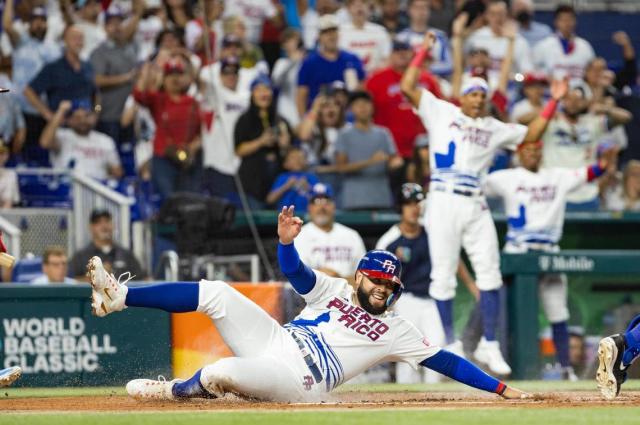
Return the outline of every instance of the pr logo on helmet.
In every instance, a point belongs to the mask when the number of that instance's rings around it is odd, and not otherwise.
[[[394,274],[395,272],[396,267],[394,263],[390,260],[385,260],[382,264],[382,268],[384,268],[387,273]]]

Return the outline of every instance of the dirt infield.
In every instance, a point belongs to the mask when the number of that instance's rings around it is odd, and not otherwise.
[[[168,411],[275,410],[352,409],[383,409],[387,408],[430,409],[499,408],[516,408],[587,407],[640,406],[640,391],[626,392],[613,401],[604,401],[597,392],[574,392],[536,393],[533,399],[520,401],[503,400],[492,394],[448,392],[348,392],[335,394],[332,401],[320,403],[291,404],[253,401],[231,396],[213,400],[193,400],[181,402],[139,402],[125,396],[118,395],[67,397],[32,397],[12,398],[6,393],[0,393],[0,411],[9,412],[100,411],[105,412]]]

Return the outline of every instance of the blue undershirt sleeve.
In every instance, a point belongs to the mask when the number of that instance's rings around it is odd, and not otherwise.
[[[422,361],[420,365],[440,373],[459,382],[463,383],[472,387],[493,393],[502,394],[506,388],[506,385],[497,379],[487,374],[472,363],[463,358],[445,350],[440,350],[437,354]]]
[[[314,288],[316,281],[316,276],[312,269],[307,266],[302,262],[296,249],[293,243],[285,245],[279,242],[277,250],[280,268],[284,275],[287,277],[294,288],[299,294],[304,295],[308,293]]]

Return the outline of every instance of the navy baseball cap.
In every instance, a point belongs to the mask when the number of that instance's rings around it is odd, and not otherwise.
[[[45,8],[43,7],[37,6],[39,7],[35,7],[31,10],[30,17],[31,19],[36,18],[40,18],[47,19],[47,12]]]
[[[313,201],[314,199],[321,198],[331,199],[332,200],[334,196],[332,188],[328,184],[322,183],[317,183],[311,188],[310,195],[310,200]]]
[[[73,99],[71,102],[71,106],[70,113],[80,109],[89,111],[93,111],[93,105],[91,100],[86,98],[82,98],[80,99]]]
[[[113,4],[106,10],[105,15],[105,21],[106,21],[112,18],[125,19],[125,15],[124,11],[117,5]]]
[[[396,38],[396,39],[393,40],[392,50],[395,51],[408,50],[412,50],[412,49],[411,45],[407,42]]]
[[[236,36],[232,34],[225,35],[222,41],[222,47],[227,47],[233,45],[238,47],[242,45],[241,40]]]
[[[388,251],[382,250],[371,250],[366,253],[358,263],[357,270],[370,279],[382,279],[396,283],[393,292],[386,301],[387,308],[393,305],[400,297],[404,289],[401,279],[402,265],[400,261],[395,255]]]
[[[425,195],[423,190],[421,186],[415,183],[406,183],[402,185],[399,196],[399,204],[402,205],[413,202],[420,202],[425,199]]]
[[[221,74],[226,74],[233,73],[237,74],[240,68],[240,64],[238,58],[234,57],[228,57],[220,60],[220,70]]]

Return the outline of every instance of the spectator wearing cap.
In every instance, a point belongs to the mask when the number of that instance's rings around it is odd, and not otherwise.
[[[545,74],[538,72],[526,73],[522,82],[522,89],[523,99],[514,104],[510,116],[512,122],[527,125],[537,117],[541,112],[544,105],[544,96],[549,84],[548,80]]]
[[[83,36],[83,44],[79,56],[84,61],[89,60],[91,54],[107,37],[106,33],[101,21],[102,9],[102,3],[98,0],[78,0],[74,3],[75,9],[71,4],[71,0],[63,0],[61,9],[65,22],[67,26],[74,25],[80,30]]]
[[[594,50],[588,41],[576,35],[575,31],[577,24],[577,16],[574,8],[569,5],[561,5],[556,8],[554,15],[554,24],[556,33],[545,38],[534,47],[533,54],[536,68],[557,79],[565,77],[574,78],[581,78],[587,65],[595,56]]]
[[[10,208],[16,205],[20,202],[20,196],[17,175],[14,169],[4,168],[9,158],[10,154],[9,148],[0,137],[0,208]]]
[[[389,66],[376,72],[366,81],[365,86],[371,95],[373,100],[374,114],[373,120],[375,124],[389,129],[393,138],[398,154],[406,160],[412,158],[414,142],[417,136],[426,132],[420,120],[414,112],[412,106],[401,92],[399,87],[402,76],[413,56],[413,50],[409,44],[401,40],[394,40],[393,49],[389,62]],[[442,97],[439,84],[435,77],[426,71],[422,71],[419,80],[419,84],[434,94],[438,99]]]
[[[355,272],[359,261],[366,251],[364,243],[360,235],[354,230],[335,221],[336,206],[333,192],[330,187],[322,183],[318,183],[312,187],[308,208],[309,223],[304,224],[295,242],[301,260],[310,267],[333,277],[341,277],[353,284]]]
[[[346,0],[346,6],[349,14],[350,20],[341,26],[339,33],[339,47],[345,50],[356,54],[361,60],[366,72],[370,73],[386,65],[387,59],[391,51],[391,39],[385,28],[378,24],[369,21],[371,13],[371,0]]]
[[[42,275],[35,278],[29,283],[39,285],[46,285],[56,283],[72,284],[77,283],[75,280],[67,276],[68,270],[68,261],[67,254],[63,247],[57,246],[50,246],[46,247],[42,257]]]
[[[379,0],[380,9],[380,13],[373,18],[373,22],[382,26],[389,34],[394,35],[407,28],[409,24],[409,18],[405,11],[401,9],[399,0]]]
[[[225,5],[225,16],[232,16],[241,17],[246,23],[246,38],[248,42],[257,45],[261,42],[262,29],[265,21],[270,20],[277,28],[283,22],[283,18],[280,14],[278,9],[271,0],[236,0],[232,1],[227,1]]]
[[[196,54],[200,58],[202,65],[207,65],[216,61],[219,54],[219,49],[223,32],[222,25],[222,16],[224,9],[224,0],[206,0],[203,2],[204,8],[204,12],[202,17],[197,17],[188,22],[185,28],[185,41],[186,47]],[[206,30],[207,36],[203,36]]]
[[[262,61],[257,66],[249,67],[243,67],[240,60],[243,50],[242,41],[236,36],[232,34],[228,34],[223,37],[220,52],[220,60],[214,63],[202,67],[199,74],[200,80],[209,83],[213,82],[217,85],[221,85],[221,65],[223,60],[228,59],[234,60],[239,62],[240,68],[238,76],[238,87],[246,91],[250,91],[251,84],[260,74],[267,73],[267,68]]]
[[[234,130],[238,119],[249,107],[251,95],[250,91],[239,86],[239,78],[240,66],[237,58],[229,57],[220,60],[220,80],[203,79],[203,100],[201,104],[204,118],[202,124],[203,158],[204,169],[203,176],[203,189],[210,195],[227,198],[231,198],[237,192],[234,177],[240,166],[240,159],[235,153]]]
[[[533,20],[535,11],[533,1],[531,0],[513,0],[511,3],[511,16],[518,22],[519,28],[519,33],[528,43],[532,50],[536,44],[553,33],[551,29],[548,25]]]
[[[151,165],[151,177],[154,190],[163,200],[175,191],[198,191],[200,187],[202,163],[201,154],[201,116],[199,104],[195,98],[187,93],[192,82],[191,66],[187,57],[175,54],[164,61],[157,61],[153,64],[149,63],[144,64],[133,92],[136,101],[149,109],[153,117],[156,127],[153,143],[153,155]]]
[[[238,41],[240,49],[238,56],[240,60],[241,67],[246,68],[257,68],[260,73],[269,73],[269,64],[265,61],[264,52],[260,46],[249,41],[247,37],[247,31],[245,21],[242,17],[234,16],[228,16],[223,21],[223,29],[225,36],[232,36]]]
[[[409,0],[408,11],[410,22],[409,27],[402,31],[397,36],[397,40],[402,41],[409,44],[413,50],[417,50],[421,45],[426,33],[430,31],[434,33],[436,37],[436,41],[431,51],[432,59],[429,69],[435,74],[441,76],[448,76],[452,70],[452,60],[448,38],[445,32],[429,27],[430,9],[430,4],[429,0]]]
[[[90,223],[89,228],[91,235],[91,242],[86,246],[75,253],[72,258],[69,265],[68,275],[78,281],[88,281],[86,274],[86,266],[90,258],[97,256],[101,258],[107,272],[112,273],[117,276],[129,271],[133,277],[134,275],[136,280],[143,280],[147,278],[147,274],[142,268],[132,251],[116,243],[113,239],[113,233],[114,229],[111,212],[104,210],[94,210],[90,216]]]
[[[596,162],[599,142],[603,133],[619,125],[623,125],[629,122],[632,118],[631,114],[624,109],[613,106],[606,109],[603,114],[597,115],[588,111],[588,107],[591,96],[588,86],[581,80],[571,80],[567,95],[562,99],[559,110],[550,121],[546,130],[542,137],[543,143],[543,167],[576,168],[586,167]],[[567,197],[567,210],[597,210],[599,205],[597,184],[592,182],[570,193]]]
[[[38,140],[41,132],[46,124],[45,120],[38,111],[24,96],[24,89],[29,83],[40,71],[44,65],[53,61],[61,55],[61,50],[57,44],[45,39],[48,27],[46,10],[42,7],[33,7],[30,11],[28,22],[28,30],[24,32],[19,31],[14,22],[14,10],[15,0],[7,0],[4,5],[3,16],[3,28],[9,39],[13,50],[12,55],[12,91],[16,98],[11,101],[16,101],[24,116],[26,132],[25,146],[22,150],[22,160],[28,164],[38,166],[44,166],[48,164],[47,154],[39,146]],[[12,140],[5,134],[0,134],[7,142]],[[12,145],[16,148],[17,144]]]
[[[25,121],[19,104],[14,93],[5,93],[0,96],[0,139],[4,140],[10,148],[11,153],[15,155],[20,153],[24,144],[27,130],[26,131]]]
[[[336,145],[336,163],[338,172],[342,174],[342,180],[341,207],[347,209],[387,209],[392,207],[393,203],[388,173],[403,166],[403,160],[398,154],[391,135],[387,129],[373,124],[373,103],[370,95],[363,90],[352,94],[350,107],[356,120],[353,125],[342,130],[339,135]]]
[[[105,15],[104,27],[108,38],[96,48],[91,55],[90,60],[94,68],[96,84],[100,91],[101,99],[101,107],[96,130],[108,135],[118,144],[123,142],[121,135],[120,119],[127,97],[131,93],[137,72],[137,55],[136,48],[132,40],[142,14],[142,0],[135,0],[133,4],[134,8],[132,16],[125,21],[125,14],[115,3],[110,6]]]
[[[241,158],[241,163],[238,173],[240,180],[248,199],[250,206],[255,209],[260,209],[264,207],[267,195],[281,169],[281,160],[285,151],[291,145],[292,135],[287,122],[276,111],[272,82],[266,75],[260,75],[251,85],[251,95],[250,106],[237,120],[234,132],[235,153]]]
[[[60,102],[56,112],[43,131],[40,140],[41,147],[50,151],[50,163],[54,168],[63,169],[71,168],[80,174],[100,180],[105,180],[109,178],[120,178],[123,172],[115,143],[108,135],[93,130],[96,122],[96,117],[91,103],[87,98],[77,100]],[[67,128],[59,128],[63,123],[67,125]]]
[[[277,107],[278,113],[284,117],[294,129],[300,122],[300,118],[296,106],[297,77],[303,60],[305,56],[305,52],[304,47],[300,33],[292,29],[286,29],[282,34],[282,49],[284,52],[284,56],[279,58],[275,63],[272,74],[274,85],[279,91]]]
[[[486,20],[487,25],[472,33],[467,40],[466,45],[466,51],[481,48],[488,50],[491,61],[491,66],[489,72],[489,79],[494,78],[491,74],[496,75],[500,73],[502,63],[507,54],[510,42],[510,37],[505,36],[504,31],[509,18],[507,5],[504,0],[489,0],[484,16]],[[513,72],[525,73],[533,71],[532,53],[527,41],[517,33],[514,40]]]
[[[300,147],[290,146],[285,153],[283,163],[284,172],[280,173],[277,177],[266,199],[268,204],[276,206],[277,210],[293,205],[297,211],[306,211],[312,187],[319,182],[317,177],[314,173],[307,171],[307,162],[304,151]]]
[[[50,121],[62,100],[75,99],[95,99],[97,92],[93,67],[90,62],[85,61],[80,58],[80,53],[84,44],[83,33],[79,27],[74,24],[65,29],[63,37],[65,47],[63,56],[56,60],[45,65],[40,71],[29,83],[24,92],[25,97],[46,121]],[[46,103],[41,99],[41,95],[46,95],[47,101]]]
[[[319,29],[318,46],[316,51],[312,52],[304,59],[298,75],[298,85],[296,105],[299,114],[302,118],[315,98],[320,92],[323,86],[329,85],[336,81],[341,81],[346,84],[349,91],[358,87],[365,74],[360,60],[357,56],[338,47],[339,32],[338,27],[338,22],[335,16],[330,14],[319,17]]]

